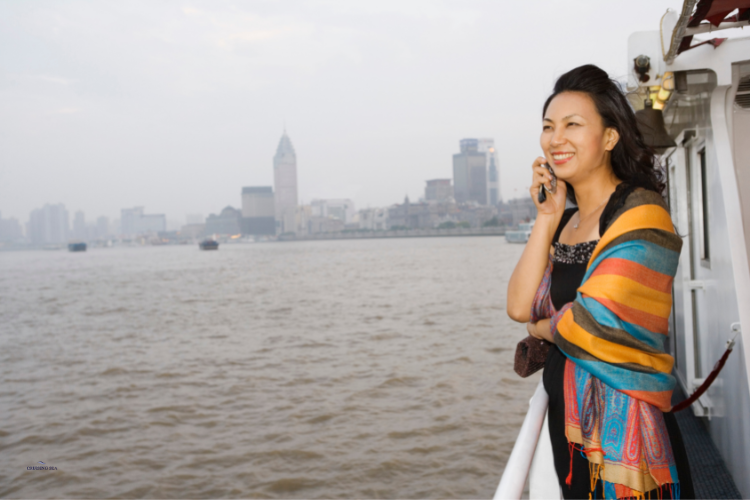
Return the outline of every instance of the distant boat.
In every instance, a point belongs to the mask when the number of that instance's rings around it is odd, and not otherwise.
[[[529,239],[533,225],[534,225],[534,221],[527,223],[520,223],[518,230],[508,231],[505,232],[506,241],[509,243],[527,243]]]
[[[220,244],[216,241],[211,239],[206,239],[199,244],[199,248],[202,250],[217,250],[219,245]]]
[[[71,252],[85,252],[87,249],[87,244],[82,242],[77,242],[79,243],[72,243],[68,244],[68,250]]]

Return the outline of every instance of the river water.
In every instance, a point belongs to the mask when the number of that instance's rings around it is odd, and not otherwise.
[[[522,249],[496,237],[327,241],[223,245],[217,252],[202,252],[192,246],[92,249],[85,253],[50,251],[0,253],[0,497],[9,498],[194,498],[227,497],[284,498],[483,498],[492,497],[539,376],[522,381],[511,371],[515,345],[524,335],[524,327],[509,320],[504,310],[507,281]],[[51,470],[26,470],[42,461]]]

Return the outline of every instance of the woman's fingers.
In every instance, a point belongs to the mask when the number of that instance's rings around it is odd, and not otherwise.
[[[543,184],[547,187],[548,191],[551,191],[551,187],[552,175],[546,167],[538,166],[533,169],[534,173],[532,185],[534,188],[535,186],[538,192],[539,184]]]
[[[552,175],[548,169],[544,166],[547,162],[546,157],[537,157],[534,161],[532,165],[533,177],[532,182],[532,186],[538,190],[540,184],[544,184],[549,192],[552,188],[551,184],[552,180]]]
[[[553,213],[557,211],[558,205],[557,200],[549,201],[552,197],[546,194],[552,192],[552,174],[548,169],[542,166],[547,160],[542,157],[538,157],[532,165],[532,184],[530,188],[530,193],[537,208],[541,213]],[[544,200],[540,202],[540,190],[546,189]]]

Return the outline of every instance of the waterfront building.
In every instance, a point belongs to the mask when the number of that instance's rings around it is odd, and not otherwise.
[[[290,139],[284,130],[273,159],[274,174],[276,234],[291,232],[296,232],[297,226],[297,213],[298,198],[296,154]]]
[[[427,180],[425,190],[425,199],[428,203],[432,201],[439,202],[445,202],[450,200],[453,196],[453,189],[451,179],[435,179],[431,180]]]
[[[0,213],[0,242],[5,241],[7,242],[19,240],[23,238],[23,234],[21,226],[18,220],[14,218],[7,219],[3,219]]]
[[[311,202],[311,213],[313,217],[318,217],[331,218],[343,221],[344,224],[351,224],[355,222],[356,216],[356,212],[354,202],[349,199],[316,199]]]
[[[135,207],[128,209],[121,209],[121,234],[127,236],[133,236],[137,234],[138,220],[143,214],[144,207]]]
[[[388,216],[387,229],[429,229],[437,227],[440,223],[454,220],[459,211],[457,206],[453,201],[443,202],[425,202],[411,203],[407,195],[403,204],[393,205],[387,209]]]
[[[501,202],[501,197],[499,189],[499,166],[498,155],[494,145],[494,139],[488,138],[482,138],[478,140],[478,151],[485,154],[487,177],[487,204],[494,206]]]
[[[498,218],[502,225],[507,226],[513,226],[513,213],[509,203],[503,202],[502,201],[497,205],[498,213]]]
[[[376,231],[380,231],[389,229],[388,222],[388,209],[384,208],[370,208],[359,210],[359,228],[365,230]]]
[[[494,219],[497,224],[499,224],[498,213],[498,207],[489,205],[485,206],[473,204],[468,204],[459,206],[459,209],[453,218],[460,222],[466,222],[471,228],[481,228],[487,223]]]
[[[527,222],[536,219],[537,213],[537,208],[530,196],[513,199],[508,202],[512,216],[512,225],[515,226],[522,222]]]
[[[44,207],[31,211],[27,229],[27,235],[32,244],[62,244],[68,242],[69,234],[69,216],[68,212],[63,204],[52,205],[47,203]]]
[[[312,217],[312,207],[309,205],[301,205],[297,207],[296,213],[295,222],[297,226],[296,234],[302,236],[308,234],[309,230],[309,222]]]
[[[487,160],[486,154],[478,151],[479,143],[478,139],[461,139],[460,144],[460,153],[453,154],[453,173],[454,195],[457,203],[473,202],[486,206],[488,193]]]
[[[275,198],[272,186],[255,186],[253,187],[243,187],[242,192],[242,210],[240,228],[242,234],[251,235],[272,235],[276,233],[275,204]]]
[[[220,235],[233,235],[240,234],[240,220],[242,215],[241,211],[229,206],[228,206],[223,209],[219,215],[212,214],[206,219],[205,230],[205,234],[211,235],[215,234]]]
[[[133,207],[133,208],[121,210],[121,232],[124,237],[132,237],[144,234],[153,234],[166,231],[166,216],[163,214],[144,214],[144,207]]]
[[[327,217],[312,216],[307,221],[309,234],[326,233],[339,232],[345,228],[344,220]]]

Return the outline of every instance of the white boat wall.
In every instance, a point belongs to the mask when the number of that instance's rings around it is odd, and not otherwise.
[[[661,19],[655,19],[655,31],[635,32],[628,39],[628,66],[633,69],[628,88],[641,93],[631,101],[637,108],[643,108],[643,100],[650,95],[655,108],[662,109],[667,130],[677,145],[664,151],[662,157],[669,181],[668,196],[672,217],[684,243],[674,287],[674,302],[668,347],[675,360],[675,374],[684,392],[689,395],[702,383],[726,349],[728,340],[736,338],[736,345],[721,373],[709,389],[690,409],[703,421],[742,497],[750,499],[750,338],[750,196],[750,37],[734,38],[697,45],[699,41],[684,40],[691,35],[748,25],[747,16],[725,19],[712,26],[696,17],[702,4],[705,12],[711,8],[711,1],[686,0],[681,12],[668,11]],[[547,402],[541,385],[532,399],[531,408],[505,470],[495,498],[521,498],[523,486],[517,478],[529,476],[529,498],[557,498],[556,485],[550,485],[550,474],[555,477],[546,425],[539,407]],[[646,55],[651,65],[640,81],[634,63],[636,57]],[[691,468],[702,466],[691,462]]]
[[[750,333],[750,276],[748,262],[750,243],[750,107],[735,103],[741,80],[750,88],[750,37],[727,39],[717,47],[707,44],[679,54],[669,66],[663,58],[661,33],[656,31],[635,33],[629,39],[629,61],[644,53],[652,58],[652,79],[642,85],[662,85],[665,73],[672,72],[676,86],[664,106],[664,117],[668,133],[678,144],[663,155],[669,181],[669,203],[675,225],[684,242],[674,286],[674,300],[669,349],[675,358],[675,374],[685,393],[690,394],[702,383],[726,349],[728,341],[736,337],[736,346],[721,373],[706,393],[691,407],[695,414],[706,419],[705,424],[743,498],[750,498],[750,402],[750,374],[747,363],[750,358],[750,343],[742,338],[742,325]],[[671,16],[677,26],[677,13],[669,13],[661,23],[668,24]],[[671,38],[663,43],[666,48],[672,43]]]

